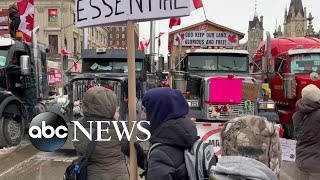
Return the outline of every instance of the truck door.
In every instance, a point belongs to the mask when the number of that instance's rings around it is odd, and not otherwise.
[[[280,56],[276,58],[276,73],[274,77],[271,82],[272,95],[272,99],[276,101],[284,101],[283,94],[283,77],[284,69],[286,61],[286,57],[284,56]]]

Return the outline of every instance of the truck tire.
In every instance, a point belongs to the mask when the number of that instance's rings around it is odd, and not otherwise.
[[[11,117],[7,116],[1,116],[0,121],[0,148],[4,147],[8,147],[17,146],[22,141],[24,134],[24,129],[25,127],[24,120],[18,120],[20,121],[15,120]]]

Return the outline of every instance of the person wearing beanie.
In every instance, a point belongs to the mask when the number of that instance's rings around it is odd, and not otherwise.
[[[302,89],[302,98],[296,102],[296,106],[298,111],[293,115],[293,123],[295,131],[295,138],[297,142],[296,149],[296,165],[299,170],[297,180],[320,180],[320,132],[319,134],[320,126],[320,90],[316,85],[311,84]]]
[[[249,180],[277,180],[279,176],[282,161],[281,156],[281,147],[279,137],[274,124],[258,116],[242,116],[244,117],[239,117],[227,122],[221,131],[221,152],[222,158],[219,159],[217,165],[211,168],[211,178],[217,180],[234,180],[238,179]]]
[[[129,180],[129,173],[127,167],[125,156],[121,152],[121,145],[125,142],[119,142],[116,131],[113,126],[109,126],[104,123],[102,126],[102,130],[107,128],[110,130],[107,132],[105,131],[101,132],[101,139],[107,139],[111,137],[110,141],[100,141],[96,143],[96,146],[91,157],[88,162],[87,172],[88,176],[88,180]],[[81,125],[86,128],[87,131],[90,132],[90,125],[89,121],[114,121],[114,117],[117,107],[117,98],[115,93],[111,90],[99,86],[95,86],[86,91],[83,98],[82,104],[84,117],[78,120]],[[78,156],[81,157],[86,153],[89,142],[89,140],[83,132],[77,129],[76,138],[80,141],[72,141]],[[97,128],[96,123],[92,123],[92,132],[95,132],[96,128]]]
[[[180,91],[168,88],[156,88],[148,91],[144,96],[142,100],[142,103],[146,110],[147,121],[150,121],[150,127],[151,137],[149,140],[152,145],[159,143],[159,145],[150,150],[147,165],[146,180],[187,180],[189,179],[184,159],[184,150],[191,148],[196,140],[198,139],[195,123],[190,120],[184,118],[184,116],[188,114],[189,110],[189,106],[183,95]]]

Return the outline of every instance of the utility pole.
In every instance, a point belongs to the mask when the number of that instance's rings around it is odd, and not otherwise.
[[[151,64],[153,67],[155,64],[155,25],[156,27],[155,21],[150,21],[150,41],[151,39],[150,44],[150,54],[151,60],[150,58]],[[152,67],[151,70],[152,74],[154,71],[154,70]]]

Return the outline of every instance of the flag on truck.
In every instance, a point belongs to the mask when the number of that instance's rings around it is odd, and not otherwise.
[[[21,21],[18,30],[23,33],[23,37],[26,42],[32,42],[32,31],[34,27],[34,11],[35,13],[34,6],[34,0],[20,0],[17,4],[18,10],[20,17]]]
[[[191,1],[190,4],[190,11],[194,11],[195,10],[203,7],[203,5],[202,0],[189,0]],[[171,30],[173,26],[180,26],[181,24],[181,18],[179,17],[177,18],[171,18],[169,23],[169,27]]]

